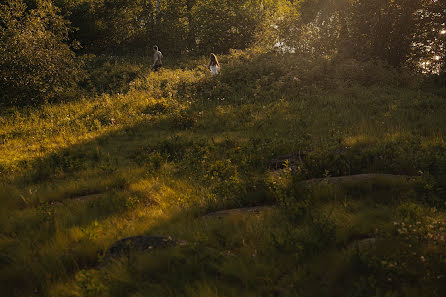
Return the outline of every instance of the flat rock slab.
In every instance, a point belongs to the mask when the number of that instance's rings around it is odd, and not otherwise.
[[[93,194],[81,196],[69,199],[69,200],[79,202],[86,202],[100,197],[104,194],[103,193],[99,193],[97,194]]]
[[[102,196],[104,194],[102,193],[98,193],[96,194],[92,194],[81,196],[70,198],[65,199],[60,201],[58,200],[49,201],[49,204],[52,206],[58,207],[66,205],[67,202],[87,202],[93,200]]]
[[[233,209],[219,211],[207,214],[203,217],[214,217],[221,218],[232,215],[241,214],[258,214],[262,212],[273,208],[272,206],[258,206],[254,207],[250,207]]]
[[[287,166],[292,168],[299,164],[303,164],[303,159],[306,155],[308,153],[304,152],[302,153],[285,155],[281,156],[279,156],[275,159],[273,159],[269,162],[268,167],[269,169],[273,170],[277,170],[286,168]]]
[[[365,182],[384,181],[393,182],[410,181],[411,177],[402,175],[382,174],[360,174],[356,175],[325,178],[312,179],[300,182],[302,185],[306,185],[329,184],[334,185],[338,184],[351,183]]]
[[[351,243],[347,246],[347,250],[348,249],[356,248],[361,251],[366,250],[376,245],[376,238],[372,237],[370,238],[366,238],[361,240],[357,240]]]
[[[271,160],[268,164],[268,168],[271,170],[278,170],[283,169],[287,167],[293,169],[294,169],[299,165],[303,165],[308,157],[313,151],[300,151],[295,153],[284,155],[277,156],[276,158]],[[339,155],[347,153],[351,148],[346,147],[344,148],[339,148],[335,150],[328,152],[328,155]]]
[[[52,206],[59,207],[59,206],[63,206],[64,204],[60,201],[51,201],[48,203]]]
[[[171,237],[155,236],[134,236],[132,237],[124,238],[112,244],[105,254],[104,261],[105,262],[113,258],[122,256],[127,255],[132,252],[140,252],[149,251],[155,249],[164,249],[175,246],[180,245],[185,245],[187,242],[180,240],[180,241],[172,239]]]

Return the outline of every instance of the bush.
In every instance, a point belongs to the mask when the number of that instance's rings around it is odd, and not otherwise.
[[[28,9],[23,0],[10,0],[4,4],[0,4],[0,90],[0,104],[8,105],[18,103],[27,104],[50,100],[65,92],[75,85],[75,80],[78,69],[74,55],[69,45],[65,43],[68,39],[69,27],[67,22],[58,14],[58,10],[50,1],[37,1],[37,9]]]

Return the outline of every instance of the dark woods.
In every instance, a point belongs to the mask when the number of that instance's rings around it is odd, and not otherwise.
[[[158,44],[164,53],[177,58],[186,55],[206,55],[210,52],[225,53],[232,49],[242,49],[254,46],[260,46],[269,49],[282,45],[280,49],[314,58],[324,57],[334,61],[338,59],[355,59],[360,61],[379,60],[393,67],[402,68],[433,75],[444,75],[445,71],[446,2],[431,0],[305,0],[301,1],[243,0],[108,0],[82,1],[56,0],[5,0],[0,7],[0,103],[4,105],[38,103],[63,98],[76,97],[79,82],[85,79],[85,54],[132,55],[149,55],[152,44]]]

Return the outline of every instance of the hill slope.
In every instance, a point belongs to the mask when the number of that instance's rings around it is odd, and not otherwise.
[[[441,92],[421,88],[416,79],[378,64],[365,64],[354,61],[311,61],[297,56],[245,51],[222,57],[223,72],[217,77],[209,77],[205,58],[169,66],[159,73],[144,73],[130,83],[129,92],[104,95],[31,109],[4,111],[0,118],[0,171],[3,176],[0,188],[0,267],[1,291],[10,296],[259,296],[444,296],[446,268],[444,260],[444,211],[446,178],[445,99]],[[187,245],[145,253],[133,252],[109,265],[98,266],[107,248],[115,241],[132,235],[152,235],[169,236],[187,241]],[[408,176],[397,180],[387,176],[331,184],[327,182],[306,184],[304,180],[366,173],[381,173]],[[257,214],[237,213],[223,219],[201,216],[212,211],[253,205],[276,205]]]

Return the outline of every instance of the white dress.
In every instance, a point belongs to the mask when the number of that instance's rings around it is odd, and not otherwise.
[[[210,70],[212,75],[215,75],[219,73],[220,67],[217,65],[212,65],[211,67],[210,65]]]

